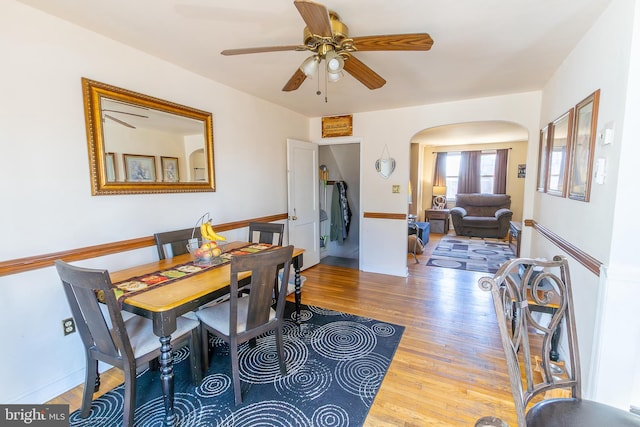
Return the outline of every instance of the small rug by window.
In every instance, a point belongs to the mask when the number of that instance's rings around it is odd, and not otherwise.
[[[510,259],[516,258],[508,243],[497,239],[482,238],[472,238],[460,236],[445,236],[437,245],[426,265],[435,267],[448,268],[480,272],[495,273],[501,264]]]

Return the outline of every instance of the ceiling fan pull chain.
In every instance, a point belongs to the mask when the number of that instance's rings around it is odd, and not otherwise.
[[[325,67],[325,82],[324,80],[325,86],[325,103],[328,103],[328,71]]]

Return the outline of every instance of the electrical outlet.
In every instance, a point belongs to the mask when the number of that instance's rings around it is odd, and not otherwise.
[[[76,332],[76,327],[73,318],[69,318],[67,319],[62,320],[63,330],[65,336],[70,334]]]

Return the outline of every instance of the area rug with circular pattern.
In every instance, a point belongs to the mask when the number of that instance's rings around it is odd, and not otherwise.
[[[428,266],[457,269],[470,271],[495,273],[501,264],[510,259],[515,258],[515,255],[507,242],[498,239],[480,238],[472,238],[461,236],[445,236],[439,242],[426,264]]]
[[[174,357],[176,426],[224,426],[362,426],[391,362],[404,330],[402,326],[313,306],[301,306],[302,323],[300,327],[293,321],[294,303],[287,302],[284,335],[287,376],[281,376],[275,348],[275,335],[269,334],[258,338],[255,346],[241,345],[239,358],[243,403],[235,407],[228,345],[216,339],[212,341],[213,353],[210,367],[199,386],[195,387],[191,382],[188,347],[178,350]],[[158,371],[146,370],[138,374],[134,425],[142,427],[164,425],[164,405]],[[77,410],[70,415],[70,426],[121,426],[124,389],[122,385],[93,401],[91,415],[83,420]]]

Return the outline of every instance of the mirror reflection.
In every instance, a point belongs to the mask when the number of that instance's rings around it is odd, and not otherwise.
[[[569,111],[551,124],[551,136],[549,160],[549,171],[547,184],[549,194],[564,196],[565,186],[565,182],[567,177],[568,159],[568,145],[570,140],[572,124],[572,111]]]
[[[110,194],[215,191],[213,159],[212,119],[210,113],[205,112],[89,80],[83,79],[85,110],[89,143],[92,186],[93,195]]]

